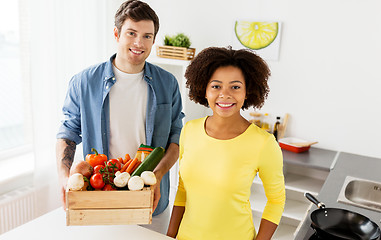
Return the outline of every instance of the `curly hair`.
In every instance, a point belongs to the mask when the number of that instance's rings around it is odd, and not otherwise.
[[[208,107],[207,99],[205,98],[207,85],[214,72],[220,67],[233,66],[239,68],[242,72],[245,79],[246,91],[246,99],[241,109],[247,109],[252,106],[259,109],[263,106],[264,102],[268,95],[269,89],[267,81],[271,74],[268,66],[266,62],[252,51],[247,49],[233,50],[230,46],[226,48],[222,47],[210,47],[203,50],[192,60],[185,73],[186,83],[186,87],[189,88],[189,96],[192,101]]]
[[[130,19],[134,21],[148,20],[152,20],[154,24],[154,37],[155,37],[159,29],[159,19],[154,10],[146,3],[141,1],[135,0],[129,0],[121,4],[115,15],[115,19],[114,23],[118,30],[118,32],[120,35],[122,26],[126,19]]]

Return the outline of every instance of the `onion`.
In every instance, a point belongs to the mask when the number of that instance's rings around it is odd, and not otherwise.
[[[91,176],[93,172],[93,168],[89,163],[85,161],[82,161],[73,166],[72,167],[70,170],[70,175],[73,175],[75,173],[79,173],[83,175],[84,176],[89,179]]]

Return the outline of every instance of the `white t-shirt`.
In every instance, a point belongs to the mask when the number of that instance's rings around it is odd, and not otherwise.
[[[136,74],[129,74],[121,71],[113,65],[116,81],[109,92],[110,114],[110,129],[109,152],[110,154],[109,159],[123,157],[128,153],[133,158],[140,144],[145,144],[145,128],[147,97],[147,84],[143,78],[143,71]]]

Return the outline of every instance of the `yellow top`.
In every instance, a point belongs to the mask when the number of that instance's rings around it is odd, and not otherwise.
[[[278,225],[284,209],[285,199],[285,192],[282,153],[273,135],[252,124],[240,135],[230,140],[221,140],[213,138],[207,135],[204,128],[205,118],[190,121],[184,127],[180,137],[179,184],[174,205],[179,206],[185,206],[185,211],[179,229],[177,239],[182,240],[199,240],[248,239],[252,240],[256,236],[249,199],[251,192],[251,186],[254,178],[259,172],[268,201],[261,217]]]

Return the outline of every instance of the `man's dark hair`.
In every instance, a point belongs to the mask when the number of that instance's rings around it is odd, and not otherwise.
[[[159,29],[159,19],[154,10],[146,3],[136,0],[130,0],[125,2],[120,6],[115,15],[115,25],[118,30],[118,32],[120,35],[122,26],[126,19],[130,19],[136,22],[143,20],[149,20],[153,21],[154,25],[154,37],[156,37],[156,35]]]

